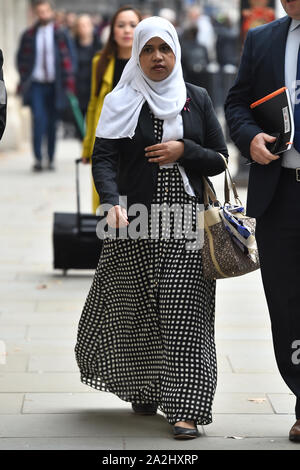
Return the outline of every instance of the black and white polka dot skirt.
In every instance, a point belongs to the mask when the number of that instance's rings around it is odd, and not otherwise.
[[[217,373],[215,343],[214,339],[215,281],[206,280],[202,274],[201,249],[186,250],[186,238],[173,237],[175,232],[174,220],[171,216],[171,236],[167,238],[139,239],[105,238],[98,266],[79,321],[75,354],[82,382],[96,389],[113,393],[123,400],[138,403],[149,403],[156,402],[170,424],[180,421],[193,420],[201,426],[212,422],[211,410],[216,387]],[[192,228],[196,230],[196,210],[197,198],[186,193],[178,167],[159,168],[157,186],[152,203],[172,205],[175,201],[183,206],[190,203]],[[151,218],[149,213],[149,231],[151,226]],[[161,235],[162,221],[159,230]]]

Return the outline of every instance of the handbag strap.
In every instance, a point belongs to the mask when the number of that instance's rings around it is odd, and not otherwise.
[[[224,195],[225,203],[230,203],[230,190],[227,176],[229,176],[230,181],[235,201],[242,205],[236,188],[236,184],[234,183],[233,179],[229,170],[227,159],[221,154],[220,154],[224,161],[225,165],[225,174],[224,191]]]
[[[230,189],[228,181],[228,175],[231,184],[231,188],[233,192],[234,198],[236,203],[242,205],[241,201],[238,194],[237,189],[229,170],[227,160],[222,154],[219,155],[224,159],[225,166],[224,189],[224,195],[225,203],[230,203]],[[204,203],[206,206],[209,205],[209,199],[214,203],[219,203],[219,202],[214,192],[205,177],[201,177],[203,178],[204,192]]]

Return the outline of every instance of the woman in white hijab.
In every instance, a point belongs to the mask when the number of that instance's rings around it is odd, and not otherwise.
[[[103,246],[97,269],[80,319],[75,352],[83,383],[99,390],[110,391],[123,400],[131,402],[134,412],[140,414],[155,414],[159,408],[173,427],[174,438],[192,438],[200,435],[196,426],[212,423],[211,411],[216,385],[216,357],[214,336],[215,282],[205,279],[202,274],[201,237],[197,228],[197,212],[202,201],[202,176],[212,176],[224,171],[224,163],[220,154],[228,156],[223,134],[206,90],[184,82],[182,73],[180,46],[175,28],[166,19],[151,17],[140,22],[135,29],[132,56],[125,67],[118,85],[106,97],[97,129],[92,162],[94,182],[100,197],[102,215],[107,214],[101,221]],[[108,232],[104,232],[102,223],[107,223]],[[157,209],[161,209],[161,217],[157,218]]]

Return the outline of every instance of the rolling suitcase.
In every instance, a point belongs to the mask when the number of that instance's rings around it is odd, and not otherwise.
[[[102,240],[97,237],[96,230],[96,226],[101,217],[91,214],[81,214],[80,209],[79,170],[79,165],[81,158],[75,160],[76,166],[76,183],[77,205],[77,213],[66,213],[54,212],[53,237],[54,260],[53,261],[54,269],[62,269],[65,275],[68,269],[96,269],[99,259],[102,247]]]

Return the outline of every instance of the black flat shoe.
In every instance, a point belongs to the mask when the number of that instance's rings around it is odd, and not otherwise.
[[[132,403],[132,408],[135,413],[141,415],[155,415],[157,411],[157,404],[153,403],[148,404],[144,404]]]
[[[173,430],[174,438],[177,439],[186,439],[198,437],[200,436],[200,434],[197,428],[193,429],[173,425]]]

